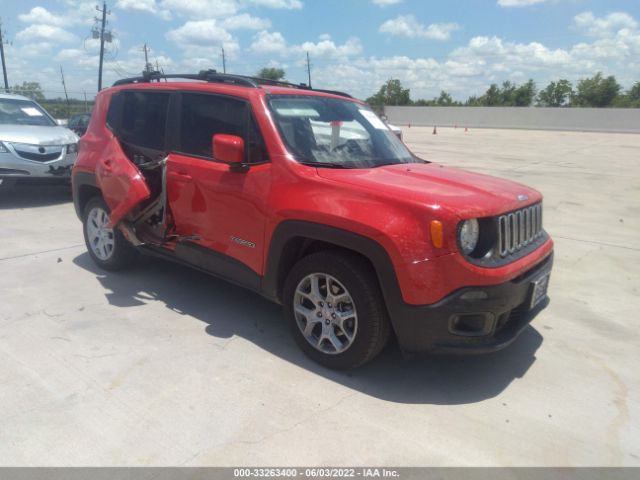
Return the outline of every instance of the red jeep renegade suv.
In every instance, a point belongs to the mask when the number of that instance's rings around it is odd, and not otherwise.
[[[552,261],[553,242],[542,227],[542,197],[538,191],[512,182],[447,167],[417,158],[364,103],[339,92],[312,90],[305,86],[270,84],[258,79],[206,71],[191,75],[151,75],[123,80],[99,93],[88,130],[82,138],[72,177],[75,208],[82,221],[89,254],[102,269],[114,270],[130,266],[139,251],[180,262],[255,291],[284,306],[284,313],[299,346],[313,359],[331,368],[352,368],[366,363],[382,350],[393,330],[403,351],[487,352],[502,348],[514,340],[545,302]]]

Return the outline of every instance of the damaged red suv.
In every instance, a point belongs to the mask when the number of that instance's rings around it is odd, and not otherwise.
[[[180,262],[253,290],[281,305],[296,342],[313,360],[332,368],[354,368],[376,357],[394,333],[403,352],[489,352],[509,345],[545,304],[554,246],[542,225],[542,198],[539,192],[516,183],[447,167],[417,158],[364,103],[340,92],[312,90],[304,86],[267,84],[259,79],[207,71],[191,75],[150,75],[124,80],[99,93],[87,133],[82,138],[72,177],[75,208],[82,221],[89,254],[101,268],[112,270],[130,267],[139,252]]]

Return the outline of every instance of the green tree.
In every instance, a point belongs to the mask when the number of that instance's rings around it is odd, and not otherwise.
[[[440,94],[435,103],[440,106],[450,106],[454,105],[454,101],[449,93],[443,90]]]
[[[540,92],[538,96],[538,104],[542,106],[555,107],[562,107],[568,104],[573,94],[573,88],[571,83],[565,79],[561,79],[556,82],[552,81],[542,90]]]
[[[491,84],[489,88],[483,96],[479,100],[480,104],[484,106],[498,106],[502,105],[502,94],[500,89],[497,84]]]
[[[531,106],[535,98],[536,94],[536,86],[534,81],[531,79],[524,84],[520,86],[515,88],[511,96],[511,101],[510,105],[521,107],[526,107]]]
[[[376,106],[389,105],[411,105],[410,93],[410,89],[403,88],[399,79],[390,79],[383,85],[377,93],[366,100],[369,104]]]
[[[37,82],[29,82],[23,81],[22,85],[15,85],[12,90],[16,93],[30,98],[41,103],[45,98],[41,85]]]
[[[628,92],[627,95],[631,101],[638,102],[640,102],[640,81],[637,81]]]
[[[284,79],[285,75],[285,71],[280,68],[275,68],[265,67],[260,70],[256,75],[257,77],[275,81],[279,81]]]
[[[605,78],[600,71],[593,77],[580,80],[577,85],[575,94],[571,101],[573,105],[584,107],[603,107],[610,106],[619,94],[622,88],[613,75]]]

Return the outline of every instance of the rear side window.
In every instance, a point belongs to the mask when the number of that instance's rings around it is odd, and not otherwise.
[[[170,96],[169,92],[156,92],[130,91],[116,94],[112,99],[107,118],[108,123],[122,142],[137,146],[160,151],[166,150],[166,130],[167,116]]]
[[[212,159],[212,137],[216,134],[225,134],[238,136],[244,139],[246,151],[246,161],[252,163],[267,161],[267,157],[263,141],[254,119],[250,115],[250,110],[246,102],[228,97],[184,92],[182,98],[182,105],[180,117],[180,152],[187,154]]]

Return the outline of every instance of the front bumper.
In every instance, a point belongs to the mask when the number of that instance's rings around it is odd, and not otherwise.
[[[435,304],[415,306],[404,303],[389,309],[398,340],[403,351],[407,353],[427,352],[480,353],[495,351],[507,346],[515,340],[540,310],[546,306],[547,300],[543,301],[531,311],[532,282],[550,272],[553,264],[553,253],[550,254],[529,270],[508,282],[491,286],[478,286],[462,288]],[[463,330],[459,328],[460,318],[479,326],[476,330]]]
[[[0,152],[0,178],[14,178],[18,179],[37,178],[69,178],[73,164],[77,156],[76,152],[70,154],[63,151],[59,158],[49,161],[43,162],[24,159],[9,151],[7,152]]]

